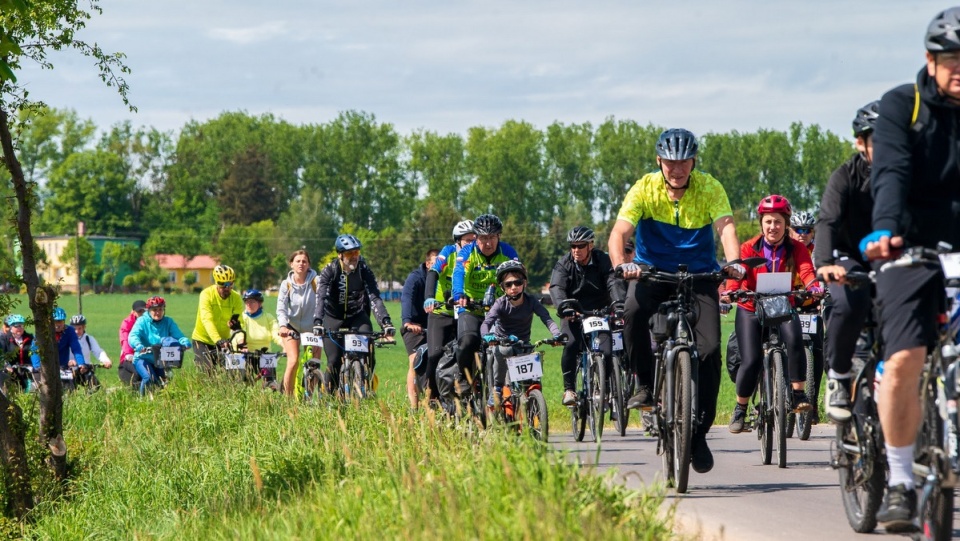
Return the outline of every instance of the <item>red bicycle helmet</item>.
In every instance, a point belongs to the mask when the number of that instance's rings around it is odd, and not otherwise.
[[[165,302],[164,298],[157,296],[149,298],[146,302],[146,307],[148,310],[157,307],[165,307]]]
[[[792,213],[792,209],[788,200],[784,196],[773,194],[762,199],[759,204],[757,210],[758,215],[761,215],[771,213],[778,213],[784,215],[788,220]]]

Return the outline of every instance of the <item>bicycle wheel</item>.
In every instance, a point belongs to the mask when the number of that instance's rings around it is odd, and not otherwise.
[[[570,407],[572,431],[576,441],[581,442],[585,436],[587,415],[586,410],[587,399],[586,390],[586,376],[581,361],[581,365],[575,378],[575,391],[577,399],[575,404]]]
[[[838,468],[841,496],[848,522],[854,531],[860,533],[868,533],[873,531],[877,526],[876,514],[881,504],[886,483],[883,465],[877,459],[878,444],[866,435],[862,429],[865,419],[858,416],[849,422],[837,427],[836,438],[838,461],[842,465]]]
[[[664,408],[657,408],[653,413],[656,432],[658,439],[658,451],[661,455],[662,463],[662,468],[665,478],[665,482],[668,487],[676,487],[675,476],[674,458],[675,448],[674,441],[675,435],[673,431],[666,425],[665,412]],[[666,384],[660,386],[661,387],[658,399],[661,405],[666,405]]]
[[[932,541],[948,540],[952,538],[954,489],[934,486],[925,501],[920,497],[918,513],[921,527],[922,539]],[[927,385],[924,395],[924,413],[915,448],[915,462],[921,463],[934,470],[940,467],[940,461],[934,448],[941,449],[944,438],[944,422],[940,417],[937,403],[938,391],[935,382],[931,381]],[[920,484],[921,489],[926,488]]]
[[[692,388],[692,361],[689,351],[680,351],[677,355],[677,367],[674,384],[674,424],[673,431],[674,459],[673,467],[675,471],[676,487],[676,493],[685,493],[687,489],[692,448],[692,426],[694,418]]]
[[[772,403],[771,398],[767,396],[768,385],[771,385],[771,376],[768,370],[762,370],[760,379],[758,392],[759,398],[754,404],[756,411],[756,424],[757,436],[760,442],[761,458],[763,465],[768,465],[772,463],[774,425],[770,407]]]
[[[307,369],[304,378],[304,400],[309,403],[318,403],[323,390],[323,380],[321,372],[319,369]]]
[[[350,369],[351,387],[351,391],[358,400],[364,399],[368,394],[367,384],[364,364],[362,360],[356,358],[351,364]]]
[[[547,442],[549,433],[547,407],[547,405],[542,393],[539,389],[534,389],[529,392],[526,402],[526,421],[534,438],[540,441]]]
[[[611,403],[611,414],[614,418],[614,426],[621,436],[625,436],[628,413],[625,408],[626,400],[623,388],[623,375],[619,360],[617,356],[612,356],[612,372],[609,376]]]
[[[795,415],[796,419],[797,429],[799,439],[806,442],[810,437],[814,416],[818,415],[819,408],[818,403],[819,398],[816,393],[816,376],[814,365],[813,352],[812,348],[808,347],[804,349],[806,357],[805,394],[808,401],[813,407],[809,411],[800,413]]]
[[[590,366],[590,382],[591,386],[589,400],[589,424],[595,443],[601,443],[604,422],[605,408],[607,398],[606,391],[605,360],[601,354],[592,354]]]
[[[789,404],[787,396],[789,389],[785,377],[784,370],[785,366],[783,354],[779,351],[772,351],[771,356],[771,365],[774,375],[774,398],[773,405],[774,429],[776,441],[777,463],[779,468],[786,468],[786,420]]]

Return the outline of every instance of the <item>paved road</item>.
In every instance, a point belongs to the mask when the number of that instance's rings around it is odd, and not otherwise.
[[[764,466],[760,463],[759,443],[754,433],[730,434],[725,426],[715,427],[707,437],[715,459],[714,471],[701,475],[692,471],[687,494],[678,496],[671,491],[666,504],[677,503],[677,515],[685,532],[698,534],[698,538],[715,540],[766,541],[773,539],[780,541],[822,539],[837,540],[868,540],[870,536],[854,533],[847,523],[840,496],[837,473],[829,467],[829,448],[834,429],[829,425],[817,425],[808,441],[788,439],[788,468],[779,470],[776,465]],[[586,464],[596,464],[599,470],[618,468],[627,486],[635,488],[661,479],[661,461],[653,438],[645,436],[632,423],[626,437],[622,438],[613,431],[606,432],[599,457],[595,443],[575,443],[571,434],[551,434],[551,441],[570,452],[572,457]],[[960,537],[960,530],[954,530],[954,538]]]

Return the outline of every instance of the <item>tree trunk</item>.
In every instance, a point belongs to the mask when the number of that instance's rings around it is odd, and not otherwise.
[[[0,393],[0,453],[2,453],[3,481],[7,495],[6,509],[7,515],[21,520],[34,506],[34,499],[31,486],[31,480],[25,445],[25,435],[26,431],[23,421],[22,410],[17,404],[9,400],[6,395]]]
[[[39,438],[51,450],[46,462],[59,482],[66,478],[67,455],[62,432],[62,385],[60,380],[58,351],[55,343],[52,318],[52,312],[57,296],[56,289],[49,285],[41,285],[36,268],[36,248],[31,229],[32,207],[36,197],[34,187],[26,182],[20,163],[15,155],[7,111],[0,106],[0,148],[2,148],[4,163],[11,176],[18,204],[16,222],[20,242],[23,271],[23,279],[26,284],[30,307],[34,317],[35,327],[35,341],[38,346],[41,362],[41,376],[38,382],[40,409]]]

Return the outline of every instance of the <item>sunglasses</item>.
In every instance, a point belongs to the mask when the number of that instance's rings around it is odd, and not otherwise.
[[[234,282],[219,282],[221,283],[217,283],[217,285],[218,287],[229,288],[233,286],[234,284]]]
[[[507,281],[503,282],[502,286],[505,289],[513,287],[519,287],[523,285],[524,285],[525,281],[521,279],[522,280],[517,280]]]
[[[811,228],[794,228],[794,230],[797,234],[806,235],[804,234],[809,234],[813,231],[812,230]]]
[[[570,248],[572,249],[576,249],[580,250],[585,249],[589,246],[586,242],[581,244],[570,244]]]

